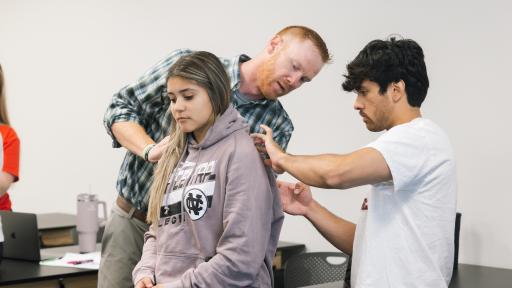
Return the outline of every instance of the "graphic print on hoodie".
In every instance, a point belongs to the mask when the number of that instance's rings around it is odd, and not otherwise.
[[[194,162],[187,161],[179,163],[173,174],[175,179],[170,179],[167,190],[164,196],[160,214],[161,216],[159,227],[171,224],[181,224],[183,212],[188,213],[190,218],[194,221],[202,218],[211,207],[215,188],[215,167],[216,161],[209,161],[198,164]],[[174,184],[170,187],[172,181]]]

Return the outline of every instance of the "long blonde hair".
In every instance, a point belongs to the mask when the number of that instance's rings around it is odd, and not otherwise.
[[[214,119],[223,113],[228,108],[230,101],[230,82],[225,70],[221,62],[214,54],[203,51],[199,51],[182,57],[171,67],[167,76],[167,81],[172,77],[178,77],[192,81],[206,90],[209,97],[213,112]],[[176,123],[176,121],[172,121],[170,131],[170,141],[164,153],[158,163],[155,170],[154,177],[150,190],[150,194],[147,219],[148,223],[157,224],[160,217],[160,211],[164,195],[167,189],[167,185],[170,175],[177,165],[186,148],[187,135],[183,132]]]
[[[9,119],[6,105],[5,88],[5,82],[3,72],[1,65],[0,66],[0,123],[9,125],[10,123]]]

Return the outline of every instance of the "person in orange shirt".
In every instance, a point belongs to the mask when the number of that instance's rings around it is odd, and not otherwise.
[[[19,160],[20,142],[15,130],[11,127],[9,122],[5,98],[5,83],[2,68],[0,64],[0,138],[2,145],[2,149],[0,149],[0,167],[2,167],[0,174],[0,210],[12,210],[11,200],[7,191],[12,183],[18,181],[19,177]]]

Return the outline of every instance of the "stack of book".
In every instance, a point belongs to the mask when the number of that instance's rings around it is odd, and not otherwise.
[[[37,215],[39,233],[40,233],[41,248],[47,248],[74,245],[78,245],[78,239],[76,227],[76,217],[75,215],[60,213],[51,213],[47,214],[41,214]]]

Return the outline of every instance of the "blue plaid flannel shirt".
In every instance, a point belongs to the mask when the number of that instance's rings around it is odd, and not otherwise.
[[[104,125],[113,142],[113,148],[122,147],[115,138],[111,130],[112,125],[117,122],[130,121],[138,123],[156,143],[167,135],[172,120],[172,116],[169,110],[170,101],[167,95],[166,86],[166,79],[169,68],[182,56],[192,53],[189,49],[180,49],[172,52],[164,59],[151,68],[134,83],[123,88],[113,96],[112,100],[104,116]],[[250,133],[261,132],[259,125],[264,124],[274,129],[273,139],[285,150],[294,128],[291,120],[279,101],[273,101],[265,99],[257,100],[248,100],[239,92],[240,78],[240,64],[250,59],[247,55],[242,54],[230,59],[219,58],[224,65],[231,82],[232,102],[234,106],[250,125]],[[122,163],[116,185],[119,195],[131,202],[139,210],[146,211],[149,198],[149,191],[153,177],[154,164],[145,161],[140,157],[128,151]]]

